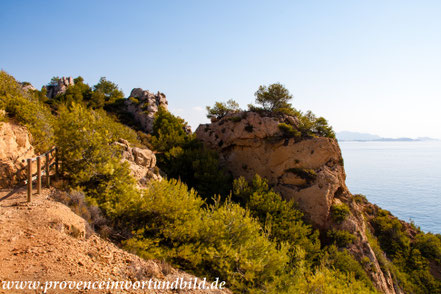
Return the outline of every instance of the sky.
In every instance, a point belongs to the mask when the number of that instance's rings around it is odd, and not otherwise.
[[[279,82],[285,85],[294,96],[292,103],[294,107],[303,111],[309,110],[326,118],[336,131],[346,130],[371,133],[386,137],[441,137],[441,1],[392,1],[198,1],[80,1],[41,1],[1,0],[0,5],[0,67],[19,80],[31,82],[37,88],[48,83],[53,76],[81,76],[92,86],[103,76],[118,84],[127,97],[132,88],[138,87],[155,92],[160,91],[167,95],[169,110],[187,120],[194,130],[199,124],[207,122],[205,107],[219,101],[234,99],[244,108],[255,99],[254,94],[259,86]]]

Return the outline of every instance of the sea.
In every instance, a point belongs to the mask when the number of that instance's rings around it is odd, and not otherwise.
[[[441,233],[441,141],[383,142],[379,141],[365,142],[354,142],[345,141],[339,142],[342,152],[347,177],[345,182],[352,194],[364,194],[368,200],[384,209],[389,210],[392,214],[405,221],[412,221],[425,232]]]

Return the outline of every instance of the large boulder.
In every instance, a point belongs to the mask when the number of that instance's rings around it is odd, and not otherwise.
[[[31,144],[31,137],[26,128],[10,122],[0,122],[0,188],[7,188],[12,187],[20,183],[23,183],[26,178],[26,163],[22,161],[35,156],[34,148]]]
[[[140,124],[142,128],[145,132],[150,133],[153,131],[153,124],[155,115],[158,111],[160,106],[167,110],[168,104],[165,94],[158,92],[155,94],[143,89],[139,88],[134,88],[131,92],[130,96],[126,101],[127,111],[132,114],[135,120]]]
[[[154,153],[149,149],[145,148],[131,147],[128,141],[119,138],[118,142],[112,143],[120,148],[122,160],[128,162],[132,174],[137,181],[139,186],[143,187],[151,180],[161,180],[162,178],[159,168],[156,165],[156,157]]]

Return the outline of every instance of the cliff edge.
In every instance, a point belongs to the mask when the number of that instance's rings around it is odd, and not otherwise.
[[[340,148],[336,139],[324,137],[304,137],[299,134],[300,126],[297,118],[289,115],[267,115],[256,112],[245,111],[241,112],[230,113],[219,119],[213,119],[212,123],[200,125],[196,131],[196,135],[205,145],[219,154],[221,161],[234,177],[244,176],[250,182],[256,173],[267,179],[269,184],[286,199],[295,200],[313,225],[323,232],[334,230],[344,230],[355,236],[355,240],[347,248],[358,261],[368,257],[371,268],[365,268],[377,289],[384,293],[401,293],[399,289],[395,289],[390,272],[382,269],[368,241],[367,234],[367,226],[363,218],[362,207],[355,202],[345,183],[346,177]],[[350,209],[350,214],[342,221],[337,221],[332,216],[332,208],[344,204]]]

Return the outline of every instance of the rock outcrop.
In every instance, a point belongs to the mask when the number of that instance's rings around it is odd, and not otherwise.
[[[373,251],[367,239],[367,229],[363,216],[362,209],[352,200],[352,196],[345,184],[346,177],[340,148],[336,140],[324,137],[300,138],[289,136],[284,132],[282,123],[295,129],[299,129],[299,123],[298,118],[286,115],[272,116],[265,115],[254,112],[240,112],[229,114],[220,119],[213,119],[211,124],[200,125],[196,131],[197,136],[205,145],[219,154],[221,162],[230,170],[235,177],[243,176],[250,181],[256,173],[267,179],[269,184],[286,199],[295,200],[314,226],[324,232],[331,229],[346,230],[357,238],[348,250],[360,261],[363,257],[368,257],[374,270],[367,270],[376,287],[383,293],[397,293],[394,288],[393,281],[389,272],[383,272]],[[351,215],[341,223],[333,222],[331,215],[331,207],[344,202],[351,210]]]
[[[286,116],[278,118],[274,117],[262,116],[254,112],[245,112],[240,114],[229,115],[211,124],[201,125],[196,131],[196,135],[210,148],[216,150],[227,167],[235,177],[243,176],[248,180],[252,180],[255,174],[265,177],[272,186],[286,198],[296,200],[315,225],[321,228],[326,228],[328,222],[330,206],[336,193],[346,192],[345,173],[342,164],[341,153],[336,140],[321,137],[302,140],[291,138],[285,138],[282,132],[278,127],[280,123],[296,123],[295,118]]]
[[[62,93],[66,92],[67,88],[70,86],[74,85],[74,79],[71,77],[63,77],[58,80],[58,81],[56,85],[48,85],[43,87],[47,90],[47,94],[46,94],[48,98],[53,98]]]
[[[19,83],[23,91],[33,91],[37,90],[33,85],[28,82],[22,82],[20,83]]]
[[[151,150],[146,148],[130,147],[129,142],[123,139],[119,139],[118,142],[114,142],[113,144],[119,146],[120,150],[121,150],[122,160],[128,162],[131,170],[132,174],[138,182],[138,186],[145,187],[150,180],[160,180],[162,179],[159,168],[156,165],[156,156]]]
[[[34,149],[31,143],[31,138],[29,133],[26,128],[10,122],[0,122],[0,188],[12,187],[24,181],[26,177],[26,163],[22,162],[24,160],[35,156]]]
[[[168,103],[165,94],[158,92],[154,94],[146,90],[139,88],[134,88],[131,92],[130,97],[126,101],[127,110],[141,126],[144,131],[148,133],[151,133],[153,129],[154,116],[159,109],[159,107],[164,107],[167,111]]]

